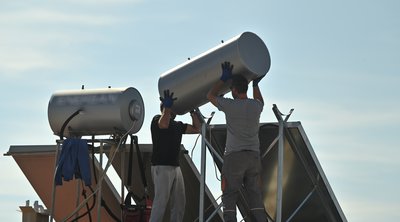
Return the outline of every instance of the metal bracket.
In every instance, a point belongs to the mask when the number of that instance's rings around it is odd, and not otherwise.
[[[283,180],[283,172],[284,150],[284,128],[286,127],[286,123],[291,115],[295,109],[291,109],[288,114],[284,114],[280,112],[276,104],[273,104],[273,108],[272,109],[279,123],[279,131],[278,138],[279,136],[278,147],[278,165],[277,186],[277,197],[276,222],[281,222],[282,220],[282,212]],[[285,116],[285,119],[282,118],[282,116]]]

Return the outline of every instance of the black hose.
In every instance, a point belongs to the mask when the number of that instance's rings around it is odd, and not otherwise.
[[[77,115],[83,110],[80,109],[76,111],[70,116],[69,116],[63,124],[60,131],[60,140],[63,140],[64,134],[65,129],[68,123]]]
[[[79,219],[89,214],[89,221],[91,222],[92,220],[90,212],[92,211],[95,205],[96,201],[96,194],[93,194],[93,201],[92,205],[89,209],[88,203],[86,203],[87,210],[84,214],[80,215],[76,218],[70,221],[73,222],[77,222],[78,220]],[[101,202],[101,206],[103,206],[108,214],[117,222],[121,222],[121,220],[114,214],[113,213],[106,203],[102,197]],[[93,173],[96,184],[97,184],[97,178],[96,171],[94,159],[95,159],[94,152],[94,145],[92,148],[92,159]],[[90,189],[92,193],[94,193],[94,190],[90,185],[89,188]],[[86,194],[82,194],[84,195],[84,199],[86,199]]]
[[[60,140],[63,140],[64,136],[64,132],[66,127],[71,120],[83,110],[79,109],[69,116],[63,124],[60,131]],[[91,211],[94,207],[96,198],[96,194],[93,194],[93,196],[93,198],[94,200],[92,205],[89,209],[88,203],[86,203],[87,210],[88,211],[83,214],[79,216],[70,222],[75,222],[79,219],[83,217],[88,214],[89,214],[89,218],[90,222],[92,221],[91,215],[90,213]],[[105,208],[107,212],[115,221],[120,222],[121,222],[118,217],[114,215],[112,211],[110,209],[105,202],[103,198],[102,197],[101,204]],[[94,177],[97,185],[97,183],[96,170],[94,162],[94,149],[92,149],[92,157],[93,169]],[[90,190],[94,193],[94,191],[92,187],[90,186],[89,185]]]
[[[63,140],[64,136],[64,132],[67,125],[73,118],[81,112],[81,109],[79,109],[76,111],[67,118],[63,124],[60,130],[60,140]],[[90,212],[93,207],[94,207],[94,204],[93,204],[91,209],[90,209],[87,203],[86,202],[86,206],[88,210],[88,211],[83,214],[79,216],[73,220],[71,221],[77,221],[84,216]],[[89,216],[90,222],[92,221],[91,219],[91,215],[89,214]],[[86,196],[85,194],[82,195]],[[92,202],[94,203],[96,202]],[[86,197],[85,198],[86,200]]]
[[[96,201],[96,195],[94,195],[93,198],[93,202],[91,207],[89,209],[89,205],[90,204],[86,203],[87,210],[84,214],[80,215],[76,218],[71,221],[71,222],[75,222],[79,220],[81,218],[87,215],[88,213],[89,217],[89,221],[91,222],[92,220],[91,214],[90,213],[93,209],[95,205]],[[85,200],[86,198],[86,193],[84,189],[82,194],[84,197]],[[93,189],[90,187],[89,187],[92,191],[93,193]],[[82,181],[82,185],[83,187],[83,183]]]

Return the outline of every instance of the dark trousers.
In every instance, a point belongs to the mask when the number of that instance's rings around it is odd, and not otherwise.
[[[259,171],[260,173],[261,163],[259,153],[254,151],[241,151],[237,152],[234,152],[224,156],[224,162],[222,170],[222,183],[221,185],[223,193],[222,200],[223,204],[224,218],[225,222],[236,222],[236,205],[239,195],[240,188],[244,185],[249,207],[253,215],[257,222],[265,222],[267,219],[265,210],[261,195],[260,178]]]

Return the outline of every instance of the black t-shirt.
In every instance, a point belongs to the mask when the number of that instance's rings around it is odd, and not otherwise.
[[[187,125],[179,121],[170,120],[169,127],[166,129],[159,129],[158,122],[161,116],[162,115],[155,115],[151,123],[151,130],[153,146],[152,163],[154,165],[158,165],[179,166],[179,155],[182,136],[186,132]]]

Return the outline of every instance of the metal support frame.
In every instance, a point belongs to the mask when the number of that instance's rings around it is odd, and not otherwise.
[[[201,164],[200,183],[200,189],[199,216],[199,222],[203,222],[204,220],[204,202],[205,188],[205,184],[206,164],[206,147],[205,143],[206,137],[205,139],[206,129],[206,124],[204,120],[202,121],[201,134],[202,138],[201,149]]]
[[[284,131],[285,125],[288,120],[294,109],[290,110],[289,114],[286,115],[281,113],[276,105],[277,104],[273,104],[273,108],[272,109],[278,121],[279,125],[279,131],[278,138],[279,136],[278,147],[278,165],[277,186],[277,196],[276,200],[277,204],[276,215],[276,222],[281,222],[282,220],[282,205],[283,187],[283,183],[284,151]],[[282,116],[286,116],[284,120]]]
[[[210,222],[217,213],[223,205],[222,203],[220,204],[219,204],[217,208],[215,210],[206,221],[206,222]]]
[[[290,133],[288,130],[286,125],[288,120],[294,109],[290,110],[289,114],[286,115],[281,113],[275,104],[273,104],[273,111],[278,121],[279,128],[278,131],[278,135],[272,142],[262,156],[264,158],[267,154],[276,144],[278,141],[278,164],[277,187],[277,192],[276,203],[277,207],[276,212],[276,222],[282,222],[282,207],[283,185],[283,178],[284,156],[284,149],[285,133],[288,134],[288,142],[292,144],[291,140],[292,140]],[[311,175],[307,166],[304,167],[306,171],[312,181],[314,185],[313,189],[305,196],[303,200],[299,205],[292,213],[286,221],[286,222],[290,222],[303,206],[304,206],[314,193],[319,193],[320,191],[318,186],[319,178],[319,174],[315,180]],[[304,159],[300,156],[300,160],[304,163]],[[284,120],[282,116],[286,116]]]
[[[209,141],[207,140],[205,140],[206,146],[209,147],[209,151],[212,152],[212,156],[213,155],[222,163],[223,163],[223,159],[219,154],[213,147]]]
[[[278,121],[279,128],[278,131],[278,135],[273,141],[262,156],[264,158],[271,149],[278,143],[278,162],[277,185],[277,194],[276,201],[277,205],[276,214],[276,218],[275,222],[282,222],[283,188],[284,153],[285,136],[286,128],[286,124],[294,110],[295,109],[291,109],[288,114],[284,114],[280,112],[276,104],[274,104],[272,109]],[[206,132],[206,127],[209,125],[204,121],[204,117],[200,114],[199,117],[202,124],[201,133],[202,138],[201,157],[201,167],[200,190],[199,222],[204,222],[204,195],[205,183],[206,151],[206,146],[210,148],[210,152],[216,156],[219,161],[223,162],[222,157],[215,151],[210,143],[205,136]],[[287,222],[291,221],[293,218],[317,190],[317,186],[315,186],[300,204],[286,221]],[[222,202],[218,207],[206,221],[210,221],[217,211],[223,206]],[[197,109],[198,113],[201,112]]]
[[[307,162],[306,161],[303,156],[299,153],[298,149],[293,141],[293,139],[288,129],[286,128],[285,127],[285,131],[288,135],[288,141],[293,147],[293,151],[297,153],[300,160],[303,164],[305,170],[309,178],[312,182],[314,185],[314,187],[312,191],[310,191],[309,195],[307,195],[303,201],[293,213],[289,218],[287,221],[288,222],[297,212],[307,201],[311,196],[314,192],[318,195],[322,195],[321,192],[322,192],[320,186],[318,185],[320,181],[321,177],[321,174],[317,174],[316,178],[312,176],[312,174],[311,170],[309,166],[305,164]],[[334,221],[334,217],[329,209],[329,207],[327,207],[327,203],[322,198],[322,204],[325,209],[327,209],[328,215],[331,221]]]
[[[63,140],[57,140],[56,142],[57,144],[55,152],[55,159],[54,174],[53,181],[52,196],[50,214],[50,222],[53,222],[54,218],[55,208],[56,190],[55,177],[58,166],[58,163],[60,154],[61,144],[65,141]],[[97,183],[97,196],[96,202],[97,206],[97,221],[100,222],[101,220],[101,196],[102,184],[104,177],[100,177]],[[103,160],[104,148],[104,144],[110,143],[110,140],[95,140],[93,137],[91,141],[92,143],[97,142],[101,143],[100,144],[99,151],[99,161],[100,171],[101,175],[104,171],[103,170]],[[80,186],[79,181],[77,181],[77,204],[76,209],[81,208],[81,207],[83,203],[79,204]],[[74,212],[75,217],[77,217],[79,210],[76,212]],[[123,186],[124,186],[122,181],[122,194],[124,193]],[[118,150],[113,151],[117,153]],[[94,172],[97,169],[93,169]],[[123,202],[123,198],[122,200],[121,204]],[[111,149],[110,152],[111,154]]]
[[[101,222],[101,209],[102,191],[102,187],[103,177],[100,177],[97,184],[98,188],[97,195],[97,221],[100,222]],[[103,142],[101,142],[100,145],[99,163],[101,172],[100,175],[102,175],[103,171],[102,172],[103,162]]]
[[[121,155],[120,154],[121,161],[121,194],[120,203],[122,204],[124,203],[125,193],[125,179],[124,179],[127,174],[125,172],[125,159],[126,153],[125,146],[121,151],[120,149]],[[120,215],[122,219],[123,217],[123,211],[121,211]],[[128,171],[129,173],[129,170]]]
[[[205,221],[204,214],[204,203],[205,189],[206,167],[206,146],[210,148],[209,149],[213,154],[217,156],[217,158],[223,162],[223,160],[221,156],[216,152],[209,141],[207,141],[206,134],[206,130],[213,116],[212,112],[211,116],[207,122],[205,121],[205,117],[203,116],[198,108],[196,108],[196,112],[200,121],[201,125],[201,130],[200,134],[202,139],[201,140],[201,156],[200,177],[200,182],[199,203],[199,222],[203,222]],[[206,221],[210,221],[214,215],[218,212],[222,205],[222,202],[218,207],[210,216]]]
[[[297,213],[304,205],[309,199],[316,190],[318,188],[315,186],[305,198],[302,202],[291,215],[286,221],[286,222],[290,222],[292,219]]]
[[[52,193],[52,199],[50,213],[50,222],[53,222],[53,218],[55,206],[56,188],[56,186],[55,177],[58,165],[59,154],[60,144],[58,141],[57,144],[55,153],[55,157],[54,174],[53,180]]]

